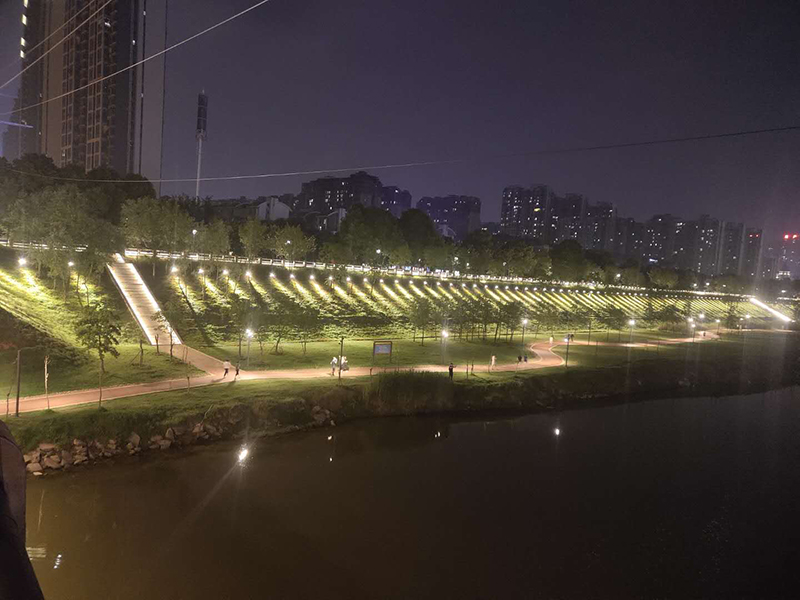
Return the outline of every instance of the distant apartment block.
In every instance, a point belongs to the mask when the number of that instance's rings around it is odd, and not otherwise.
[[[547,241],[549,233],[549,220],[555,195],[550,187],[545,185],[535,185],[529,188],[518,186],[509,186],[503,190],[501,210],[500,229],[503,234],[517,237]]]
[[[761,277],[762,265],[762,261],[763,233],[761,229],[751,228],[747,228],[745,232],[745,237],[743,251],[744,256],[743,260],[742,275],[753,279]]]
[[[427,214],[438,228],[446,232],[451,232],[455,240],[463,240],[470,233],[480,228],[480,218],[481,202],[479,198],[470,196],[451,195],[443,197],[422,197],[417,204],[417,208]]]
[[[384,186],[382,189],[381,207],[391,213],[394,217],[399,218],[403,213],[411,208],[412,200],[411,193],[407,190],[403,190],[396,186]]]
[[[347,177],[338,178],[332,177],[325,177],[303,183],[297,204],[298,209],[305,212],[314,212],[320,214],[328,214],[339,208],[349,209],[358,203],[366,207],[381,208],[383,200],[382,185],[379,179],[363,171],[359,171]]]

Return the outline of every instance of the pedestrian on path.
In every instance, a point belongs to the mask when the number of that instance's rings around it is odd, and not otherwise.
[[[496,364],[496,357],[497,356],[493,355],[491,357],[491,365],[490,370],[492,370],[495,368]]]
[[[522,362],[522,355],[518,355],[518,364]]]
[[[553,342],[553,338],[552,334],[549,338],[549,342],[552,346]]]
[[[338,364],[338,360],[336,356],[334,356],[330,364],[331,368],[331,376],[335,376],[335,371]]]
[[[528,356],[526,353],[524,356],[524,362],[527,363],[528,361]]]
[[[452,382],[453,379],[454,373],[454,364],[451,362],[449,366],[449,378]]]
[[[234,379],[238,378],[240,371],[240,363],[237,362],[237,364],[235,368],[235,374]]]
[[[231,364],[229,360],[224,360],[223,365],[224,373],[223,378],[227,377],[228,374],[231,367]]]

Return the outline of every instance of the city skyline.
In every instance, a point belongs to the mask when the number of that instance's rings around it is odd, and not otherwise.
[[[204,148],[203,174],[211,176],[442,159],[699,134],[792,124],[800,97],[800,84],[790,76],[797,45],[788,26],[797,9],[793,4],[749,5],[719,16],[710,8],[687,6],[684,14],[663,2],[652,5],[652,16],[632,6],[603,13],[585,4],[520,8],[530,17],[543,17],[551,26],[529,40],[531,47],[509,42],[520,27],[482,2],[459,4],[459,18],[451,24],[455,4],[384,6],[381,20],[355,2],[333,9],[315,1],[298,8],[275,0],[242,20],[168,56],[163,177],[193,177],[195,169],[194,104],[201,88],[209,94],[209,139]],[[800,229],[796,208],[800,178],[792,159],[800,149],[797,134],[788,133],[665,146],[383,171],[372,173],[418,197],[468,194],[482,199],[484,220],[499,220],[502,189],[513,182],[525,186],[544,180],[560,191],[584,193],[591,202],[611,202],[623,213],[642,221],[667,206],[676,214],[709,214],[763,228],[769,237]],[[220,5],[171,1],[169,40],[171,44],[251,4],[240,0]],[[201,194],[222,197],[273,195],[296,189],[308,176],[260,181],[204,182]],[[561,25],[576,37],[576,48],[545,52],[547,63],[537,56]],[[644,50],[643,57],[628,57],[609,35],[614,25]],[[514,76],[529,68],[552,85],[548,94]],[[18,47],[4,39],[0,65],[10,64]],[[193,183],[163,185],[162,193],[193,193]],[[5,29],[19,9],[6,2],[1,17]],[[253,78],[253,64],[235,60],[255,51],[260,58]],[[363,98],[354,96],[351,85],[372,84]],[[417,97],[422,85],[439,90],[439,96]],[[431,68],[408,58],[428,54]],[[771,32],[768,40],[756,26],[742,26],[750,20]],[[299,30],[306,26],[310,43],[300,44]],[[475,28],[478,17],[489,18],[487,30]],[[566,13],[582,15],[578,22],[563,23]],[[0,106],[9,111],[14,99],[2,96]],[[335,97],[353,100],[332,106],[325,99]],[[423,70],[415,81],[408,63]],[[378,73],[370,69],[377,59],[385,65]],[[653,39],[644,39],[639,29],[648,27]],[[0,93],[14,96],[13,84]],[[3,70],[3,78],[13,76],[13,68]]]

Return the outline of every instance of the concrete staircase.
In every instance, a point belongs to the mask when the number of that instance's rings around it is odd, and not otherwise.
[[[156,345],[156,334],[160,335],[159,344],[169,344],[169,339],[163,331],[159,332],[159,325],[153,318],[153,314],[159,311],[160,307],[139,273],[134,264],[126,262],[120,254],[115,254],[115,263],[108,263],[107,267],[112,278],[123,297],[131,313],[139,325],[145,336],[151,345]],[[167,324],[167,330],[171,332],[174,344],[181,344],[182,342],[177,333]]]

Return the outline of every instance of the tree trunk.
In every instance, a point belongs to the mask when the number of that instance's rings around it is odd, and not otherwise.
[[[156,333],[155,336],[156,346],[157,350],[157,354],[161,355],[160,354],[160,348],[159,341],[160,337],[158,333]]]
[[[500,327],[500,325],[498,322],[496,325],[494,340],[495,343],[497,343],[498,336]]]
[[[174,359],[173,352],[173,348],[174,344],[173,337],[170,332],[170,359],[172,360]]]
[[[242,355],[242,337],[241,332],[238,337],[238,357],[239,361],[241,361]]]
[[[140,355],[140,360],[139,362],[140,368],[143,364],[143,342],[141,336],[139,339]]]
[[[156,266],[157,254],[155,249],[153,250],[152,261],[152,277],[155,278],[156,274]]]

